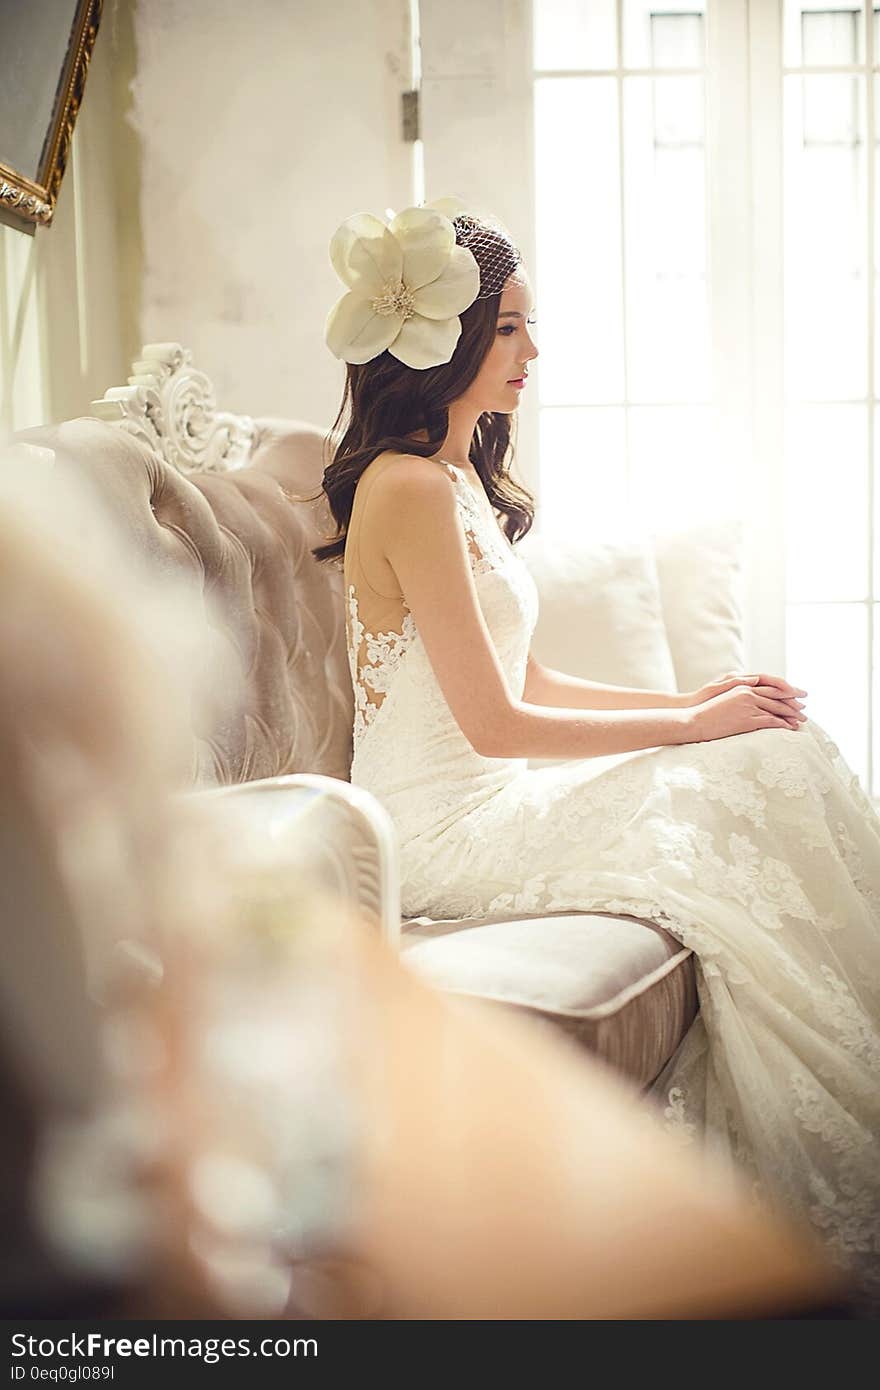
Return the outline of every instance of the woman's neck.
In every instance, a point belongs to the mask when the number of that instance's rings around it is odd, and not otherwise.
[[[442,445],[434,457],[472,473],[476,472],[470,460],[469,452],[480,413],[463,401],[455,401],[449,408],[449,423],[447,433]],[[421,430],[414,435],[425,443],[427,431]]]

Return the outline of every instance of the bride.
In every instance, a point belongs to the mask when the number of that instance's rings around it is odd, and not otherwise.
[[[768,673],[730,673],[695,692],[672,694],[607,686],[544,668],[528,652],[539,609],[535,584],[514,546],[534,521],[533,499],[510,475],[510,423],[535,356],[531,286],[518,252],[502,225],[449,199],[398,213],[388,225],[365,213],[346,219],[331,241],[331,261],[348,289],[327,316],[326,344],[348,364],[344,400],[332,434],[345,422],[322,482],[340,534],[313,552],[319,560],[343,559],[349,657],[355,698],[352,782],[369,789],[389,810],[400,837],[403,913],[456,919],[499,912],[575,910],[633,914],[661,924],[696,954],[700,1013],[652,1089],[669,1123],[686,1143],[699,1138],[749,1176],[757,1196],[809,1221],[872,1307],[880,1307],[880,821],[833,741],[803,710],[804,691]],[[566,758],[565,765],[529,769],[529,758]]]

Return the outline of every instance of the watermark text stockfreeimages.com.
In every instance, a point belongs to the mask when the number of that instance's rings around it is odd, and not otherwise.
[[[162,1358],[197,1359],[211,1365],[225,1358],[318,1356],[317,1338],[183,1337],[166,1337],[154,1332],[146,1336],[128,1337],[108,1336],[100,1332],[68,1333],[57,1337],[39,1336],[16,1332],[11,1335],[11,1354],[14,1360],[58,1358],[83,1361],[86,1365],[82,1379],[113,1378],[108,1373],[113,1367],[89,1365],[94,1361],[121,1358]],[[11,1379],[40,1378],[40,1367],[13,1364]],[[81,1378],[68,1375],[63,1379]]]

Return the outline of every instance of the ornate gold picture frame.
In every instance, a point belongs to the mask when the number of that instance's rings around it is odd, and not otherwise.
[[[73,130],[84,92],[86,77],[103,7],[103,0],[55,0],[54,5],[33,5],[24,0],[2,8],[0,26],[0,53],[13,69],[0,84],[0,221],[32,234],[38,226],[50,226],[68,157]],[[17,148],[4,148],[9,130],[19,130]],[[47,63],[57,64],[57,52],[65,53],[60,70],[47,71]],[[18,167],[26,162],[25,148],[36,151],[30,159],[31,168]],[[40,111],[38,92],[46,92]],[[4,101],[14,104],[11,110],[4,111]],[[22,93],[33,99],[25,104]]]

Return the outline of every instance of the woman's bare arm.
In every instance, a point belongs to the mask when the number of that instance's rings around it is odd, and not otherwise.
[[[376,528],[386,557],[394,571],[447,703],[466,738],[484,756],[585,757],[687,741],[688,729],[684,710],[616,711],[610,714],[583,712],[576,708],[550,710],[516,699],[509,686],[481,608],[470,566],[467,540],[458,515],[453,483],[440,465],[428,460],[403,456],[379,475],[369,497],[370,524]]]
[[[624,687],[594,682],[541,664],[530,653],[528,661],[522,702],[539,706],[611,710],[634,709],[683,709],[689,707],[692,697],[682,693]]]
[[[379,475],[369,495],[370,517],[387,559],[396,576],[442,692],[461,731],[479,753],[490,758],[585,758],[719,737],[760,727],[785,727],[789,707],[753,691],[725,702],[724,709],[658,708],[596,711],[535,705],[514,697],[481,608],[469,560],[468,541],[459,517],[453,482],[440,464],[421,458],[402,456]]]

